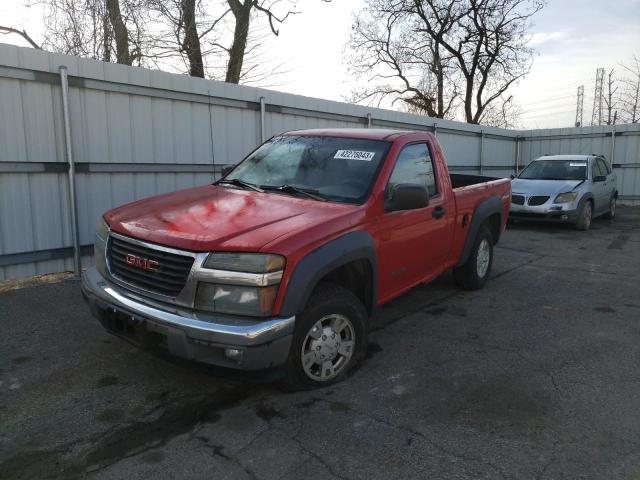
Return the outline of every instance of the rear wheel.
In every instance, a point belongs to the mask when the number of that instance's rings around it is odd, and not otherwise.
[[[484,225],[478,233],[472,250],[466,263],[460,267],[454,268],[453,273],[456,284],[464,289],[475,290],[482,288],[489,277],[492,264],[493,254],[493,238],[488,228]]]
[[[593,210],[592,205],[590,201],[586,201],[579,212],[578,217],[575,223],[575,228],[581,230],[585,231],[589,229],[591,224],[593,214]]]
[[[613,219],[615,218],[616,210],[616,203],[617,199],[615,195],[613,195],[610,200],[609,211],[605,214],[604,218],[609,219]]]
[[[289,386],[295,389],[319,387],[328,385],[341,381],[362,358],[366,347],[367,327],[367,314],[362,304],[354,294],[341,286],[330,283],[322,283],[313,294],[306,308],[298,318],[289,356],[285,366],[286,380]]]

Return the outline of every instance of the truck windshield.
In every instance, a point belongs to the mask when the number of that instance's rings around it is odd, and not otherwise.
[[[587,177],[587,161],[565,160],[536,160],[529,164],[521,173],[518,178],[525,179],[554,180],[585,180]]]
[[[306,136],[284,135],[270,140],[253,152],[228,175],[224,179],[229,184],[233,181],[241,181],[260,188],[267,192],[294,194],[306,192],[326,200],[349,203],[364,203],[391,143],[383,141],[322,136]]]

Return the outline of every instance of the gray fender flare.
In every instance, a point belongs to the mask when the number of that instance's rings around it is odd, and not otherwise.
[[[500,218],[502,222],[502,202],[500,197],[495,195],[479,203],[475,208],[468,232],[466,240],[456,267],[459,267],[465,264],[470,254],[480,227],[491,215],[498,214]],[[497,237],[494,242],[497,243],[498,239]]]
[[[290,316],[298,314],[303,311],[313,290],[322,278],[331,271],[355,260],[365,260],[369,262],[372,274],[370,281],[371,293],[369,301],[370,305],[364,305],[368,312],[374,312],[377,301],[377,293],[378,275],[375,242],[369,233],[361,231],[346,234],[321,246],[307,255],[299,261],[291,275],[280,311],[280,316]]]

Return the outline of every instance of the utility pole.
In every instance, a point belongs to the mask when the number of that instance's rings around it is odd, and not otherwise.
[[[579,85],[577,91],[577,105],[576,110],[575,127],[582,127],[583,118],[583,114],[584,92],[584,85]]]
[[[602,112],[603,94],[603,90],[604,76],[605,72],[604,68],[597,68],[596,75],[593,109],[592,114],[591,125],[602,125]]]

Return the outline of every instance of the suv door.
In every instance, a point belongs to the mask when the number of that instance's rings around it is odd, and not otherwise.
[[[439,274],[451,247],[455,212],[455,207],[452,197],[441,192],[442,182],[437,182],[438,176],[428,145],[424,143],[416,143],[405,146],[398,155],[385,191],[386,195],[392,185],[402,183],[419,184],[425,187],[429,194],[429,204],[425,207],[412,210],[385,212],[378,223],[380,241],[378,260],[381,266],[380,271],[386,274],[380,278],[380,299],[388,298],[434,275]]]
[[[605,177],[605,181],[601,182],[594,182],[593,185],[595,201],[595,212],[600,213],[608,209],[611,192],[609,170],[602,158],[596,157],[593,162],[593,177],[600,176]]]

